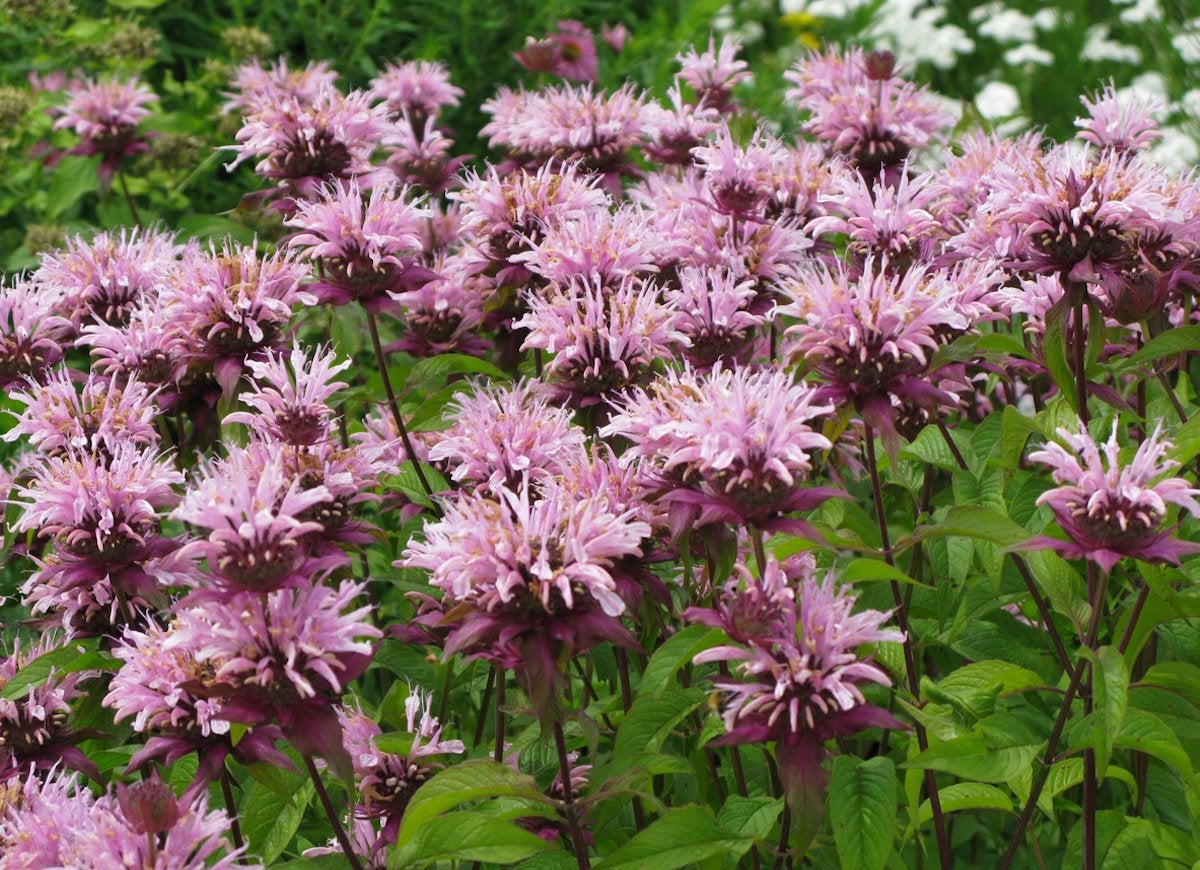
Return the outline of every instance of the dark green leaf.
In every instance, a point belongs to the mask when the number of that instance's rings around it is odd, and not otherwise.
[[[753,837],[734,835],[722,830],[708,807],[687,806],[670,810],[610,855],[592,866],[597,870],[673,870],[693,865],[717,855],[727,855],[736,858],[745,853],[753,843]]]
[[[441,861],[478,861],[493,864],[511,864],[554,848],[554,845],[508,821],[500,820],[468,812],[458,812],[427,819],[403,846],[393,849],[388,860],[388,867],[397,870],[426,867]]]
[[[882,870],[892,850],[896,818],[897,788],[895,769],[890,759],[881,757],[862,760],[850,755],[842,755],[835,758],[829,785],[829,810],[840,863],[843,870]]]

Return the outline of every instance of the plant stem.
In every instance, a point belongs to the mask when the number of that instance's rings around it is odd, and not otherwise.
[[[764,580],[765,576],[767,561],[766,557],[762,530],[756,527],[752,527],[749,531],[758,570],[760,582]]]
[[[1071,661],[1058,631],[1053,621],[1051,612],[1045,600],[1040,593],[1024,559],[1017,554],[1010,554],[1038,610],[1039,615],[1052,642],[1059,660],[1065,671],[1071,671]],[[969,470],[966,462],[943,422],[938,418],[937,424],[943,437],[961,470]]]
[[[430,499],[435,515],[441,517],[441,512],[433,498],[433,491],[424,473],[401,414],[396,396],[393,389],[378,331],[375,314],[367,309],[366,316],[369,332],[389,407],[408,458],[412,463],[419,481],[425,493]]]
[[[311,755],[303,754],[303,759],[319,799],[333,828],[335,836],[345,855],[352,870],[363,870],[362,864],[352,849],[349,839],[344,828],[333,807]]]
[[[885,562],[890,566],[895,566],[891,548],[874,443],[874,431],[870,424],[865,424],[864,439],[868,469]],[[915,705],[920,705],[919,679],[904,599],[897,581],[891,580],[891,586],[896,612],[897,623],[904,636],[903,648],[908,686]],[[951,870],[951,851],[934,771],[926,768],[924,775],[942,870]],[[924,726],[918,721],[914,721],[913,726],[921,752],[928,749],[928,739]]]
[[[496,664],[495,669],[496,676],[495,685],[495,732],[493,758],[497,763],[503,763],[503,758],[505,727],[505,721],[503,707],[505,702],[506,684],[506,674],[502,666]]]
[[[478,747],[483,738],[483,734],[494,684],[496,678],[497,668],[493,667],[488,669],[488,674],[482,699],[480,703],[479,714],[477,720],[473,746]]]
[[[1073,309],[1073,365],[1076,384],[1078,413],[1085,429],[1089,422],[1087,397],[1086,357],[1087,353],[1086,344],[1087,339],[1085,321],[1088,309],[1086,301],[1086,287],[1067,282],[1067,292],[1075,294]]]
[[[220,783],[226,809],[230,822],[230,830],[234,845],[239,850],[245,848],[241,833],[236,806],[233,795],[228,770],[223,761],[220,774]]]
[[[791,820],[790,808],[785,800],[780,822],[780,837],[776,851],[777,855],[776,859],[773,865],[773,870],[779,870],[784,867],[784,863],[788,852],[788,844],[790,836]]]
[[[1026,829],[1029,824],[1053,764],[1059,741],[1070,713],[1071,706],[1082,685],[1087,666],[1087,657],[1080,656],[1071,675],[1064,697],[1047,743],[1041,766],[1035,774],[1028,797],[1006,851],[999,866],[999,870],[1007,870],[1012,864]],[[1086,644],[1090,648],[1094,648],[1098,634],[1102,602],[1100,607],[1094,604]]]
[[[577,815],[572,786],[570,780],[570,765],[561,721],[557,720],[553,723],[553,733],[558,756],[563,797],[564,809],[571,836],[574,852],[579,870],[589,870],[590,864],[581,826]]]
[[[142,224],[139,212],[128,188],[125,176],[123,170],[118,168],[116,172],[117,181],[122,191],[123,196],[130,210],[132,218],[137,226],[141,228]]]

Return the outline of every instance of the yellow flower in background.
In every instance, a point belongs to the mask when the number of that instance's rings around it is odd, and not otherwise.
[[[821,41],[817,33],[820,27],[821,21],[817,16],[806,12],[793,12],[781,16],[780,22],[785,26],[793,31],[797,40],[807,48],[816,49],[820,47]]]

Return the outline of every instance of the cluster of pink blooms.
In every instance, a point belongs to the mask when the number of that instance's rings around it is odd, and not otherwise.
[[[19,701],[0,701],[0,778],[21,783],[0,816],[0,850],[37,866],[112,866],[100,853],[140,866],[235,866],[240,854],[221,842],[226,822],[203,799],[231,761],[292,766],[281,742],[354,782],[351,840],[369,862],[382,863],[415,790],[466,746],[446,735],[419,689],[407,695],[407,752],[380,750],[381,727],[350,694],[385,638],[427,645],[514,672],[542,724],[561,722],[570,660],[603,643],[634,651],[647,607],[662,621],[682,601],[685,619],[720,628],[730,639],[694,660],[718,664],[726,744],[773,741],[789,797],[818,781],[828,739],[902,724],[867,698],[892,681],[862,647],[907,639],[810,560],[765,557],[761,536],[784,532],[825,544],[814,509],[862,482],[878,435],[894,464],[927,426],[1062,400],[1045,342],[1073,304],[1113,331],[1098,355],[1125,357],[1164,328],[1193,318],[1186,294],[1200,285],[1200,185],[1153,163],[1151,107],[1122,102],[1110,89],[1085,102],[1081,147],[969,134],[947,150],[951,119],[936,96],[901,77],[888,53],[814,52],[787,74],[805,138],[792,140],[746,123],[737,90],[751,74],[730,39],[686,52],[665,103],[631,84],[602,90],[594,35],[566,20],[517,54],[525,68],[566,80],[535,89],[502,87],[483,107],[497,164],[466,171],[440,116],[463,95],[437,63],[391,63],[363,90],[343,93],[330,66],[251,62],[238,69],[226,109],[242,117],[229,169],[248,162],[267,185],[249,199],[283,211],[288,234],[280,243],[201,245],[154,227],[76,237],[0,288],[0,382],[18,408],[4,438],[24,449],[2,478],[30,571],[19,592],[39,625],[58,627],[67,643],[93,637],[120,662],[103,702],[143,740],[127,771],[197,755],[197,775],[161,827],[149,830],[125,797],[94,796],[55,764],[99,777],[69,720],[86,675],[53,676]],[[1030,453],[1061,485],[1040,496],[1061,532],[1032,542],[1111,569],[1123,558],[1175,563],[1200,547],[1179,539],[1169,505],[1200,516],[1199,490],[1179,476],[1158,429],[1123,461],[1117,423],[1101,448],[1082,427]],[[137,128],[153,95],[136,83],[79,85],[57,122],[113,169],[146,145]],[[452,382],[434,413],[393,394],[387,366],[448,353],[512,381]],[[428,578],[403,626],[366,575],[369,545],[415,517],[393,566]],[[356,371],[350,349],[304,343],[332,319],[367,317],[380,381]],[[1010,324],[1024,351],[1009,361],[973,354],[974,340]],[[424,500],[400,491],[399,477],[416,467],[450,482]],[[585,784],[583,764],[550,790],[565,802]],[[1125,408],[1120,385],[1099,386],[1083,400]],[[675,588],[648,566],[673,559],[689,565]],[[0,663],[1,686],[29,659],[25,651]],[[350,412],[382,380],[365,420]],[[719,576],[717,552],[732,557],[732,581]],[[91,356],[88,373],[65,366]],[[697,581],[693,554],[708,557]]]

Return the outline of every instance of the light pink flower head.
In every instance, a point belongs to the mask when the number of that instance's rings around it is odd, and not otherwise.
[[[111,379],[93,373],[88,375],[81,388],[77,388],[70,370],[61,368],[39,383],[29,382],[24,390],[14,390],[9,396],[25,406],[14,425],[3,435],[4,440],[10,442],[23,437],[40,452],[53,455],[68,450],[105,455],[111,454],[121,442],[150,447],[158,443],[159,435],[154,423],[156,412],[151,391],[135,378]]]
[[[753,217],[759,214],[772,192],[774,179],[786,155],[782,143],[759,129],[745,145],[738,145],[726,124],[717,131],[713,144],[694,149],[693,154],[696,163],[704,172],[705,190],[719,212],[736,217]]]
[[[688,166],[693,163],[693,150],[703,144],[710,134],[717,130],[720,114],[717,109],[704,105],[690,105],[684,99],[677,81],[668,91],[669,108],[650,102],[647,107],[650,131],[643,148],[646,155],[657,162],[669,165]]]
[[[1068,557],[1091,559],[1108,572],[1123,557],[1178,564],[1181,556],[1200,552],[1200,545],[1173,538],[1173,528],[1161,528],[1170,504],[1177,505],[1195,516],[1200,516],[1200,491],[1183,478],[1167,476],[1180,464],[1165,457],[1172,445],[1161,437],[1161,423],[1139,447],[1130,461],[1122,463],[1118,438],[1118,421],[1114,419],[1111,437],[1099,446],[1082,425],[1076,432],[1060,428],[1057,433],[1070,449],[1053,440],[1030,455],[1030,459],[1051,466],[1055,482],[1061,485],[1040,495],[1038,504],[1049,504],[1068,541],[1039,538],[1033,546],[1052,546]]]
[[[540,348],[554,355],[544,370],[561,394],[581,406],[593,405],[638,382],[656,359],[672,356],[675,348],[688,345],[689,339],[676,327],[674,306],[661,301],[655,284],[628,278],[612,289],[595,280],[556,285],[545,295],[528,295],[528,313],[512,326],[530,330],[522,348]]]
[[[392,346],[415,356],[424,357],[453,352],[484,356],[492,347],[475,332],[484,322],[486,303],[490,301],[494,287],[489,279],[477,273],[473,261],[474,253],[464,249],[433,265],[438,276],[416,289],[395,293],[391,296],[399,307],[406,327],[404,335]]]
[[[675,57],[681,68],[677,78],[691,87],[696,96],[696,104],[708,106],[722,113],[731,113],[737,108],[732,99],[732,90],[736,84],[752,76],[745,61],[736,57],[742,46],[725,35],[718,49],[715,43],[715,37],[710,36],[706,52],[698,53],[695,46],[690,46],[687,52]]]
[[[888,177],[916,151],[928,146],[952,121],[940,104],[923,88],[919,88],[895,75],[894,58],[884,53],[851,49],[843,53],[813,53],[784,76],[795,85],[785,95],[801,109],[811,113],[803,128],[833,150],[841,153],[868,178],[874,180],[884,170]]]
[[[98,321],[82,327],[76,345],[90,348],[94,370],[110,378],[136,378],[143,383],[154,386],[171,384],[179,379],[187,368],[188,339],[171,313],[169,304],[156,297],[153,301],[138,305],[131,310],[127,322],[120,326]]]
[[[585,436],[583,430],[573,424],[570,410],[552,404],[536,384],[525,381],[509,386],[478,386],[470,395],[458,397],[449,408],[455,423],[429,451],[430,461],[447,461],[452,480],[496,487],[501,484],[515,490],[524,475],[536,480],[544,476],[558,476],[584,452]]]
[[[327,61],[311,61],[302,69],[290,69],[285,57],[281,57],[265,68],[258,59],[249,60],[238,67],[233,76],[234,93],[228,94],[229,100],[223,107],[224,112],[239,111],[247,116],[270,110],[272,105],[289,100],[294,100],[303,106],[315,103],[323,91],[334,87],[337,77]]]
[[[595,40],[593,32],[578,21],[565,20],[558,22],[557,29],[541,39],[527,38],[524,50],[513,53],[518,62],[527,69],[537,72],[546,72],[571,81],[584,82],[594,82],[597,77],[597,60]]]
[[[136,229],[113,232],[101,232],[88,239],[78,236],[68,240],[64,250],[47,254],[32,279],[62,294],[63,311],[71,320],[76,329],[95,320],[119,326],[127,322],[136,305],[153,303],[166,273],[182,251],[172,232]]]
[[[421,226],[432,214],[419,200],[414,200],[408,189],[389,182],[376,184],[367,192],[352,182],[321,187],[318,199],[299,203],[296,214],[285,222],[301,230],[288,241],[290,246],[300,257],[321,266],[318,279],[309,286],[321,301],[339,305],[358,300],[371,311],[388,307],[388,293],[411,289],[430,279],[433,274],[415,262],[422,246]]]
[[[684,267],[678,271],[678,284],[666,290],[665,297],[678,311],[676,326],[691,342],[682,353],[692,365],[701,370],[711,367],[719,361],[745,362],[753,352],[758,328],[766,322],[766,318],[749,310],[757,295],[754,281],[736,278],[728,269]]]
[[[278,183],[272,194],[286,197],[279,203],[282,209],[290,212],[294,204],[289,198],[305,199],[314,196],[322,184],[358,178],[363,187],[368,186],[380,172],[371,165],[371,157],[392,128],[384,106],[372,105],[370,95],[362,90],[343,95],[331,86],[324,86],[311,103],[292,97],[272,102],[247,118],[237,135],[237,144],[226,148],[237,152],[237,157],[225,167],[231,171],[244,161],[259,158],[255,172]]]
[[[172,516],[208,534],[185,545],[185,552],[206,560],[213,585],[222,592],[267,592],[286,585],[307,585],[313,578],[346,558],[318,559],[312,555],[304,536],[323,531],[323,525],[312,518],[318,505],[333,500],[330,492],[322,485],[305,488],[298,477],[285,469],[282,451],[243,449],[204,465]]]
[[[543,228],[539,239],[529,241],[531,250],[511,257],[548,283],[566,284],[572,281],[595,282],[611,288],[626,279],[654,272],[659,243],[648,215],[637,208],[623,207],[613,212],[603,209],[589,210],[572,219],[559,221]]]
[[[134,77],[127,80],[98,81],[88,80],[74,83],[69,89],[69,101],[54,124],[54,129],[70,129],[84,141],[69,153],[103,155],[101,166],[101,179],[110,178],[125,158],[150,150],[145,136],[138,133],[137,125],[152,112],[145,106],[158,100],[153,91]]]
[[[630,83],[608,95],[595,92],[590,85],[579,86],[565,85],[535,92],[502,90],[482,106],[493,119],[481,129],[481,135],[488,136],[490,145],[507,150],[517,165],[539,167],[552,160],[579,160],[581,169],[600,175],[603,188],[614,196],[620,193],[621,176],[638,174],[628,154],[649,130],[650,119],[643,96]]]
[[[71,330],[71,323],[60,315],[61,294],[57,291],[32,284],[20,277],[13,281],[0,281],[0,389],[7,389],[26,378],[39,379],[46,368],[60,361]]]
[[[806,509],[832,493],[798,487],[812,469],[811,453],[831,447],[829,440],[808,425],[808,421],[832,412],[833,406],[821,401],[812,387],[796,383],[790,373],[774,369],[725,369],[719,364],[703,376],[689,370],[668,373],[645,388],[632,391],[600,433],[605,437],[620,435],[633,443],[623,456],[640,459],[657,473],[673,508],[672,527],[681,532],[691,520],[699,524],[717,522],[752,523],[761,528],[809,530],[780,517],[783,513]]]
[[[331,422],[336,413],[329,403],[329,399],[349,384],[333,379],[350,366],[351,360],[338,361],[330,349],[309,351],[295,343],[289,353],[269,352],[265,360],[250,360],[247,364],[252,376],[251,389],[240,394],[240,400],[252,408],[254,412],[236,412],[225,417],[225,422],[247,424],[258,436],[270,441],[303,446],[325,441],[332,436]]]
[[[461,89],[451,84],[449,72],[441,62],[420,60],[386,64],[382,72],[370,82],[370,92],[374,98],[383,101],[392,115],[409,114],[415,125],[423,126],[426,118],[436,118],[444,107],[459,105],[459,98],[464,94]]]
[[[1082,98],[1082,102],[1088,113],[1088,117],[1075,119],[1075,125],[1081,129],[1076,137],[1102,148],[1108,148],[1128,152],[1145,150],[1163,136],[1155,116],[1166,108],[1158,100],[1133,97],[1119,97],[1113,85],[1109,83],[1103,90],[1089,98]]]
[[[247,359],[283,343],[284,333],[295,304],[315,305],[316,297],[301,289],[301,282],[307,273],[307,268],[288,253],[277,253],[260,258],[255,246],[237,246],[226,243],[220,250],[189,249],[168,276],[163,295],[169,314],[188,337],[188,363],[199,369],[210,369],[224,390],[232,394]]]

